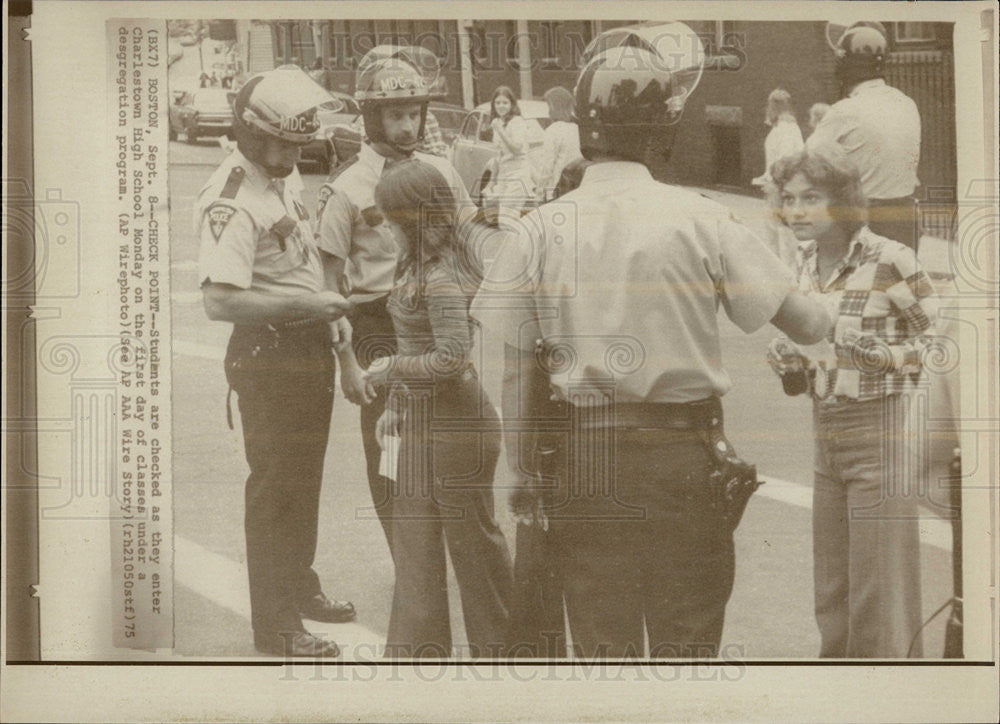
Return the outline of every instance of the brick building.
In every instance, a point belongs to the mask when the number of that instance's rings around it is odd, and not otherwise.
[[[365,51],[382,42],[419,43],[442,57],[448,84],[448,101],[469,108],[488,99],[498,85],[509,85],[521,97],[539,98],[552,86],[573,87],[582,49],[601,30],[637,21],[432,20],[323,20],[319,21],[237,21],[246,71],[252,73],[283,63],[296,63],[308,69],[321,62],[325,85],[332,90],[353,92],[353,70]],[[804,135],[808,133],[807,112],[812,103],[837,100],[832,54],[825,40],[825,22],[699,21],[685,20],[703,39],[709,58],[700,85],[687,105],[670,164],[656,171],[662,179],[692,185],[750,190],[750,180],[764,171],[764,108],[768,94],[778,86],[790,92]],[[887,81],[917,101],[923,122],[922,154],[919,173],[923,188],[943,201],[956,184],[954,78],[951,23],[889,23],[894,50],[887,64]]]

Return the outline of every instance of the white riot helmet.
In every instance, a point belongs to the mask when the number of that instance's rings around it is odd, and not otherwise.
[[[240,132],[259,138],[268,136],[292,143],[305,144],[313,140],[319,129],[319,123],[316,113],[318,106],[337,101],[302,69],[293,65],[285,65],[252,77],[237,93],[233,104],[238,140]]]

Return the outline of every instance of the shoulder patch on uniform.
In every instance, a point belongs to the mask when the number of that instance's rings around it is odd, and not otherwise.
[[[235,166],[230,172],[226,182],[220,194],[220,198],[235,199],[238,191],[246,175],[245,169],[239,166]]]
[[[226,204],[217,204],[210,207],[206,212],[208,217],[209,227],[216,242],[220,240],[221,235],[231,219],[236,213],[237,209]]]

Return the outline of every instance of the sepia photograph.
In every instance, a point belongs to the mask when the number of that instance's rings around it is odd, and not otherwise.
[[[105,671],[110,686],[186,691],[149,709],[124,693],[114,720],[746,720],[990,720],[997,709],[997,325],[996,10],[983,2],[565,3],[78,3],[10,3],[9,78],[20,88],[5,133],[4,687],[7,718],[79,719]],[[59,111],[60,86],[88,98],[71,114]],[[34,682],[52,697],[28,701]]]
[[[956,176],[953,29],[949,23],[880,22],[426,20],[169,21],[175,566],[175,653],[188,656],[498,657],[941,658],[961,650],[952,532],[958,524],[957,360],[935,289],[949,290]],[[379,460],[399,455],[394,479]]]

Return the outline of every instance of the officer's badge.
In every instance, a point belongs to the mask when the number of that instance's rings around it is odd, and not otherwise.
[[[327,202],[333,193],[333,188],[325,184],[319,188],[317,195],[317,219],[321,218],[324,209]]]
[[[218,242],[225,228],[236,212],[235,208],[225,205],[216,205],[208,210],[209,227],[216,242]]]
[[[376,206],[372,206],[362,210],[361,213],[362,217],[367,225],[373,228],[379,226],[384,220],[384,218]]]

